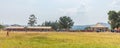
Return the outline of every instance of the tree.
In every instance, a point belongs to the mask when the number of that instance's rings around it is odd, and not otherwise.
[[[85,30],[90,30],[90,27],[86,27]]]
[[[27,32],[27,28],[29,27],[25,26],[24,28],[26,33]]]
[[[46,21],[41,25],[44,26],[51,26],[52,21],[51,23],[51,21]]]
[[[54,30],[58,30],[59,28],[59,24],[56,20],[55,22],[52,22],[51,25]]]
[[[54,30],[58,30],[59,29],[59,25],[57,21],[53,22],[49,21],[45,21],[42,25],[43,26],[51,26]]]
[[[109,19],[109,24],[110,24],[112,29],[119,28],[120,26],[120,10],[118,13],[115,11],[109,11],[108,16],[109,14],[108,21]]]
[[[37,25],[36,19],[37,19],[33,13],[31,16],[30,14],[28,25],[31,26],[35,26],[36,23]]]
[[[72,19],[70,17],[64,16],[62,17],[60,17],[59,20],[59,24],[61,29],[65,29],[68,30],[72,27],[74,23]]]
[[[117,28],[119,28],[120,26],[120,10],[118,13],[117,24]]]
[[[0,29],[3,29],[5,27],[2,25],[0,25]]]

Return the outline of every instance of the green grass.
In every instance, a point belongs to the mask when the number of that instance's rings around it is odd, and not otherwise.
[[[38,33],[34,32],[36,33],[31,32],[30,34],[30,32],[26,33],[25,32],[19,33],[12,32],[11,31],[10,36],[6,36],[6,33],[1,32],[0,35],[0,48],[120,48],[120,33],[113,33],[107,32],[105,33],[101,32],[103,33],[98,33],[94,32],[90,33],[86,32],[87,33],[79,32],[40,32]]]

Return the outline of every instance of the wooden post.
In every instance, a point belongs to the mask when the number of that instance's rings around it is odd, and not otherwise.
[[[9,36],[9,32],[8,30],[6,36]]]

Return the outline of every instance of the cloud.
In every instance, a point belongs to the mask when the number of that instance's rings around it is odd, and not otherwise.
[[[67,8],[58,8],[58,11],[60,11],[63,15],[69,15],[69,16],[79,16],[79,14],[82,14],[82,15],[85,14],[86,11],[86,1],[83,0],[57,0],[57,1],[67,2],[67,1],[70,1],[70,2],[75,2],[79,4],[76,4],[77,6],[72,6]],[[78,2],[79,2],[79,3]]]
[[[120,8],[120,0],[113,0],[112,4],[111,5],[112,8]]]
[[[61,16],[65,16],[64,15],[72,17],[72,18],[75,23],[75,25],[84,24],[86,21],[86,16],[87,18],[86,13],[87,13],[86,8],[86,2],[82,1],[78,4],[75,4],[78,6],[66,8],[58,8],[58,12],[63,15]],[[85,22],[84,23],[84,21],[85,21]]]
[[[58,10],[64,14],[65,15],[70,15],[71,16],[76,15],[77,11],[78,13],[78,8],[66,8],[68,9],[59,8]]]
[[[11,20],[16,17],[20,17],[18,18],[20,19],[15,19],[17,24],[18,23],[20,23],[22,24],[26,22],[22,22],[23,21],[24,21],[23,19],[27,19],[25,18],[23,17],[26,16],[26,17],[30,15],[29,14],[33,13],[40,18],[40,22],[39,20],[40,24],[42,22],[41,20],[55,20],[61,16],[66,15],[71,17],[75,22],[75,24],[86,24],[93,23],[99,21],[104,21],[106,20],[101,17],[102,16],[108,16],[105,14],[107,9],[105,8],[111,8],[110,6],[108,7],[106,6],[110,5],[113,7],[119,9],[120,9],[120,8],[118,8],[120,5],[120,1],[118,0],[13,0],[11,1],[12,0],[9,1],[3,0],[4,2],[1,1],[0,4],[1,6],[0,11],[1,9],[1,14],[4,14],[2,15],[3,20],[7,18],[5,17],[12,16],[10,19],[5,20],[5,22],[8,23],[14,23],[15,21],[13,22],[14,21],[8,22],[6,22],[6,21]],[[17,21],[19,20],[21,19],[22,19],[23,20],[21,22],[19,22]],[[112,6],[111,3],[112,1],[113,1]],[[105,17],[104,17],[105,18],[107,18]]]
[[[63,3],[68,2],[80,2],[82,0],[52,0],[54,1]]]

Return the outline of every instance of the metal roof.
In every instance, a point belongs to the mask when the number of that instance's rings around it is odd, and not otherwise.
[[[49,27],[45,26],[40,26],[42,27],[26,27],[29,28],[34,29],[32,28],[37,29],[51,29],[53,27],[47,26]]]
[[[51,29],[53,27],[47,26],[42,26],[38,27],[27,27],[29,29]],[[10,26],[5,28],[6,29],[22,29],[26,27],[21,27],[14,26]]]
[[[103,25],[99,23],[98,23],[95,25],[89,27],[107,27]]]
[[[6,27],[6,29],[23,29],[25,27],[17,27],[9,26],[11,27]]]

